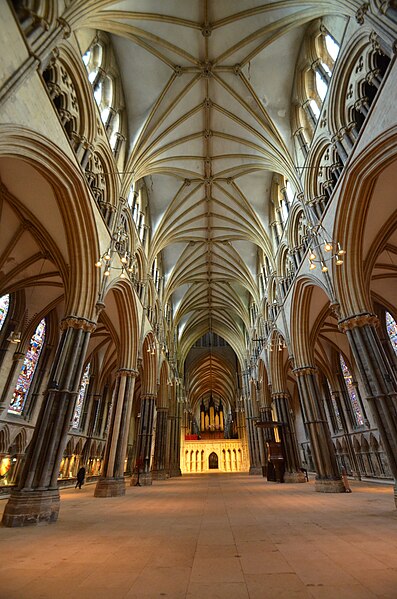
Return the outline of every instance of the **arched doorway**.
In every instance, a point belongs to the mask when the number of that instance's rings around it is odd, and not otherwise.
[[[209,469],[218,469],[218,455],[214,452],[212,452],[209,456]]]

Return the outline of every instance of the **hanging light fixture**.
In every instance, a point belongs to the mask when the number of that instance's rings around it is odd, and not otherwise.
[[[346,253],[339,242],[334,241],[321,223],[314,224],[309,222],[308,228],[308,232],[311,238],[308,260],[309,260],[309,270],[315,270],[317,262],[321,266],[321,270],[323,273],[327,273],[329,269],[326,263],[330,260],[335,259],[335,266],[341,266],[344,262],[343,257]],[[315,250],[319,248],[320,254],[320,258],[317,258]],[[326,257],[321,255],[321,249],[325,252],[330,255]]]

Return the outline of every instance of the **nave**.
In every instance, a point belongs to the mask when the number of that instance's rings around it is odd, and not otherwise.
[[[6,556],[2,550],[0,599],[109,599],[131,599],[145,597],[159,597],[199,599],[374,599],[378,597],[395,599],[397,584],[397,515],[390,502],[389,485],[352,481],[353,494],[313,493],[313,481],[305,485],[267,483],[261,478],[239,473],[225,474],[186,475],[157,483],[151,487],[127,486],[126,495],[97,502],[94,497],[94,485],[85,485],[81,491],[70,488],[62,491],[62,516],[56,526],[44,526],[21,529],[0,528],[0,548],[8,547]],[[1,513],[6,502],[0,502]]]

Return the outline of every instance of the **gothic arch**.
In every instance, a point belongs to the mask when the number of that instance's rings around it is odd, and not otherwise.
[[[99,278],[94,266],[96,260],[98,240],[93,211],[91,203],[88,199],[85,184],[76,168],[66,156],[50,141],[35,132],[19,126],[1,125],[0,130],[0,158],[5,157],[21,161],[28,163],[53,189],[56,203],[63,222],[69,225],[63,229],[68,249],[68,256],[64,255],[54,238],[47,235],[46,243],[51,252],[51,258],[55,260],[65,286],[65,294],[66,314],[79,315],[90,320],[94,318]],[[34,214],[30,208],[29,219],[36,231],[43,233],[39,216]],[[17,209],[24,211],[30,207],[21,204],[19,199]],[[81,288],[87,289],[85,294],[80,293]],[[66,260],[69,264],[69,268],[66,267]]]

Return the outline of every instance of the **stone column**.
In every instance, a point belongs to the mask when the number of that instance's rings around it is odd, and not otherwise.
[[[141,414],[137,442],[137,451],[136,458],[138,463],[142,464],[141,469],[140,484],[148,486],[152,484],[152,479],[151,464],[150,464],[152,448],[153,436],[154,417],[156,406],[156,395],[145,395],[141,397]]]
[[[253,405],[249,397],[245,402],[245,416],[247,429],[249,452],[250,465],[249,472],[250,475],[258,475],[262,473],[259,445],[258,432],[254,422],[258,419],[253,416]]]
[[[304,410],[304,416],[305,422],[309,435],[311,450],[316,470],[315,490],[321,492],[344,492],[344,486],[339,472],[328,425],[323,405],[321,399],[316,374],[316,369],[312,366],[305,366],[293,370],[297,377],[298,387]]]
[[[363,383],[372,414],[381,437],[383,446],[387,455],[392,473],[395,480],[394,493],[395,502],[397,507],[397,382],[391,365],[383,348],[376,329],[379,322],[376,316],[368,313],[364,313],[347,318],[339,323],[340,329],[346,332],[353,355]]]
[[[275,441],[274,428],[261,428],[264,445],[264,453],[265,455],[264,460],[264,464],[263,475],[265,476],[267,475],[268,461],[268,452],[266,447],[266,443],[270,441]],[[259,409],[260,422],[272,422],[273,420],[271,407],[262,405]]]
[[[168,421],[168,408],[162,407],[157,409],[156,430],[156,436],[155,449],[153,461],[153,473],[152,475],[153,479],[164,480],[169,476],[166,468]]]
[[[107,497],[120,496],[125,494],[124,469],[125,459],[127,454],[128,438],[130,424],[133,399],[135,378],[138,374],[138,371],[131,369],[120,369],[117,373],[116,383],[113,398],[112,410],[103,463],[101,476],[97,483],[95,491],[95,497]]]
[[[301,470],[301,465],[297,443],[294,425],[290,412],[290,397],[288,393],[284,392],[276,392],[271,395],[276,408],[278,421],[285,425],[278,427],[282,441],[283,449],[285,457],[285,470],[284,481],[287,483],[302,483],[306,482],[306,478],[304,474]]]
[[[3,525],[13,527],[56,522],[60,507],[60,500],[57,481],[61,462],[81,382],[82,370],[90,335],[95,328],[94,323],[83,318],[68,317],[61,322],[62,334],[54,360],[48,385],[33,436],[21,474],[17,489],[13,490],[3,515]]]
[[[182,474],[180,466],[181,454],[181,418],[180,413],[181,405],[176,403],[175,410],[175,415],[169,416],[170,424],[170,428],[169,467],[169,476],[172,477],[181,476]]]

